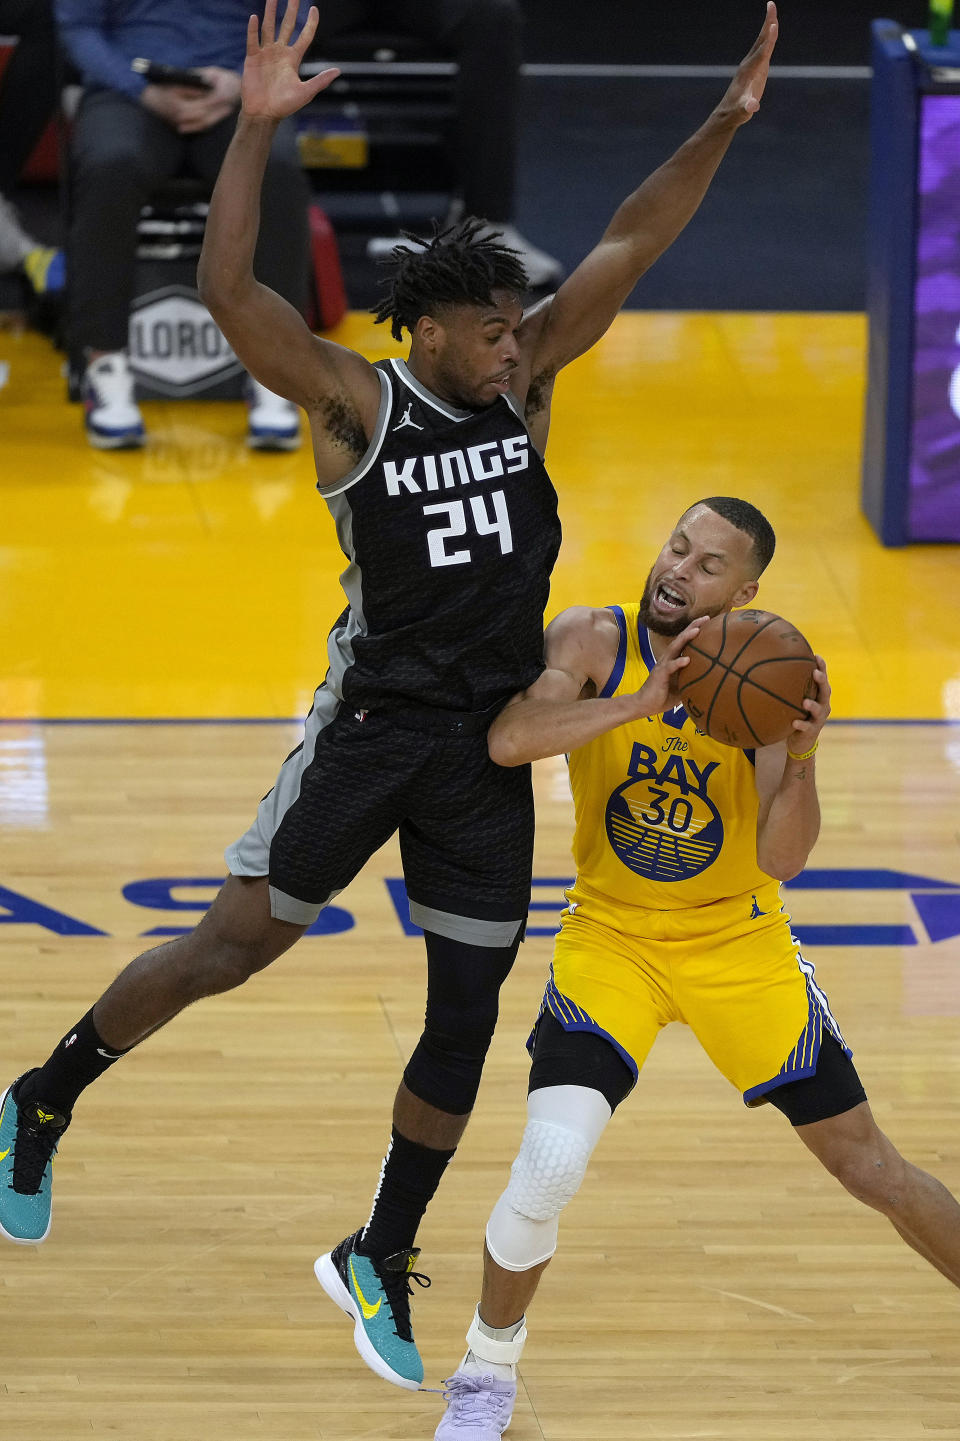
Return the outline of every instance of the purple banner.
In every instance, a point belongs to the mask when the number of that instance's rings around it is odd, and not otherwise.
[[[960,541],[960,95],[928,95],[921,98],[918,198],[912,422],[908,524],[909,539],[925,541]]]

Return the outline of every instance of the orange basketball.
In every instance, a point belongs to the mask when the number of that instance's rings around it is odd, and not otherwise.
[[[817,663],[813,651],[804,636],[785,619],[768,611],[748,609],[716,616],[704,623],[698,635],[682,651],[691,662],[678,673],[677,683],[685,709],[701,730],[719,742],[744,749],[773,744],[789,737],[794,720],[808,718],[802,700],[818,695],[813,673]]]

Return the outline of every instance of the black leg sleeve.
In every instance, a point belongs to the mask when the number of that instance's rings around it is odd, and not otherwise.
[[[449,1114],[466,1115],[473,1109],[486,1055],[498,1018],[500,988],[513,965],[521,939],[503,949],[475,946],[429,932],[424,933],[428,958],[428,992],[424,1031],[403,1075],[406,1086],[416,1097]]]

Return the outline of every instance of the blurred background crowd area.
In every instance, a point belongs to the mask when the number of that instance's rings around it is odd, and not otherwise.
[[[715,186],[694,224],[639,287],[629,303],[651,309],[734,310],[860,310],[864,305],[869,103],[869,23],[879,13],[912,28],[927,24],[925,0],[893,0],[880,9],[861,0],[783,0],[774,74],[765,99],[762,123],[752,126],[726,160],[722,184]],[[723,90],[724,74],[747,50],[763,17],[763,4],[732,0],[716,3],[658,4],[621,0],[522,0],[522,62],[518,104],[515,224],[530,243],[555,260],[559,276],[581,258],[620,199],[700,123]],[[371,132],[364,165],[312,164],[309,135],[301,144],[312,191],[334,225],[349,306],[364,309],[377,291],[376,237],[392,238],[401,227],[422,228],[434,213],[442,216],[456,182],[441,146],[379,147]],[[7,194],[26,233],[48,248],[63,246],[68,225],[70,122],[59,115]],[[7,263],[0,278],[0,312],[26,314],[28,323],[57,334],[60,302]],[[386,94],[372,123],[382,133],[409,123],[410,96]],[[0,153],[12,143],[17,114],[0,102]],[[349,140],[358,123],[356,97],[341,101]],[[757,217],[748,253],[744,253],[741,218],[745,208]],[[16,37],[0,40],[0,65],[9,60]]]

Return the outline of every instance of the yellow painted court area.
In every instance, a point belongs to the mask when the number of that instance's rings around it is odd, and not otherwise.
[[[294,455],[252,455],[243,444],[245,418],[240,403],[177,401],[144,405],[151,443],[142,454],[90,450],[82,435],[80,409],[66,402],[59,357],[42,337],[0,332],[0,362],[9,365],[9,381],[0,394],[0,715],[7,717],[300,716],[325,670],[325,634],[344,603],[337,579],[344,564],[326,508],[316,494],[309,447]],[[828,659],[837,717],[960,719],[960,567],[957,546],[883,550],[859,509],[859,462],[866,330],[862,316],[842,314],[690,314],[623,313],[603,342],[559,378],[547,461],[560,496],[565,538],[549,608],[635,599],[666,532],[689,502],[710,494],[739,494],[763,508],[776,528],[780,545],[756,603],[787,615]],[[371,357],[402,352],[367,316],[353,313],[330,336]]]

